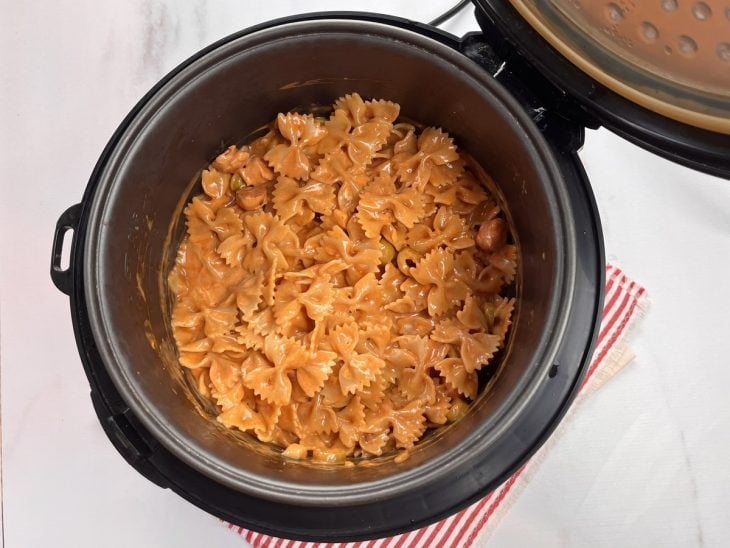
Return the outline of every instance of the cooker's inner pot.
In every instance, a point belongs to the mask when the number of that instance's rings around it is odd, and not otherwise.
[[[332,502],[328,497],[347,493],[363,483],[410,486],[427,480],[424,475],[458,462],[467,444],[471,451],[499,441],[499,433],[549,367],[542,354],[555,324],[556,288],[560,286],[564,251],[559,235],[562,226],[550,178],[533,141],[504,91],[469,60],[447,47],[408,31],[362,22],[319,22],[315,25],[291,24],[241,37],[218,47],[180,72],[153,95],[129,126],[102,176],[92,208],[92,227],[96,240],[86,248],[87,290],[97,340],[105,340],[105,363],[123,397],[143,422],[178,456],[210,476],[237,489],[269,497],[292,497],[303,504]],[[522,289],[507,364],[487,396],[479,399],[465,418],[415,450],[406,462],[367,466],[322,468],[286,461],[257,442],[246,444],[227,434],[192,405],[181,385],[160,282],[170,265],[164,260],[169,228],[179,216],[181,199],[187,201],[191,178],[227,144],[239,142],[283,111],[308,110],[314,105],[330,104],[341,95],[355,91],[367,98],[384,98],[400,103],[404,117],[443,128],[492,175],[506,197],[521,246]],[[315,501],[318,491],[329,493],[320,502]]]

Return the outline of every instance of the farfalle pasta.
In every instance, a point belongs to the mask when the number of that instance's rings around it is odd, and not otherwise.
[[[242,147],[230,146],[201,175],[202,192],[186,206],[187,231],[167,281],[174,300],[171,321],[181,367],[188,369],[196,390],[217,405],[219,422],[282,448],[284,457],[337,463],[412,448],[429,430],[460,419],[479,392],[479,372],[504,348],[515,303],[508,295],[517,271],[518,254],[502,211],[447,133],[438,128],[423,128],[399,120],[400,105],[384,100],[365,101],[355,93],[337,100],[328,119],[297,113],[279,114],[265,135]]]

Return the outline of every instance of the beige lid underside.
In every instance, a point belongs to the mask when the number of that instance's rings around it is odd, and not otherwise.
[[[648,109],[681,122],[720,133],[730,134],[730,0],[700,1],[674,0],[510,0],[513,5],[530,25],[566,58],[597,81],[626,98]],[[589,51],[601,53],[592,56]],[[592,46],[587,49],[581,43]]]

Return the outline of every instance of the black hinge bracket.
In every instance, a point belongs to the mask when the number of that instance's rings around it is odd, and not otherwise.
[[[460,44],[460,50],[468,57],[481,66],[499,81],[521,105],[542,132],[556,145],[561,148],[567,147],[576,152],[583,145],[584,128],[596,128],[600,126],[596,118],[587,112],[584,107],[551,82],[517,53],[511,45],[494,34],[483,32],[472,32],[463,37]]]

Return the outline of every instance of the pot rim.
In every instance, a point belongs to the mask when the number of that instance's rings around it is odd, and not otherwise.
[[[425,485],[456,471],[478,456],[478,446],[504,435],[512,422],[530,402],[559,348],[572,306],[575,275],[574,225],[565,190],[559,183],[562,179],[549,146],[540,132],[516,101],[491,75],[454,48],[416,32],[379,22],[341,18],[337,15],[324,20],[288,22],[233,35],[193,57],[165,78],[131,120],[117,142],[100,174],[88,215],[88,229],[83,251],[84,289],[92,332],[105,367],[118,391],[134,413],[165,447],[184,462],[215,481],[251,495],[292,504],[321,506],[361,504],[379,498],[395,496],[404,490]],[[545,172],[545,181],[552,181],[552,205],[563,226],[554,227],[559,256],[565,260],[556,262],[556,285],[550,293],[549,321],[545,323],[532,368],[520,381],[515,390],[496,411],[463,441],[420,466],[378,480],[348,485],[303,485],[261,477],[231,466],[188,442],[173,425],[167,423],[141,393],[131,367],[120,359],[111,341],[112,327],[103,307],[102,278],[98,262],[103,220],[112,195],[117,169],[124,161],[124,152],[144,136],[144,128],[162,105],[171,100],[177,90],[190,85],[217,62],[242,51],[265,46],[279,40],[289,40],[298,33],[328,33],[367,34],[425,50],[434,55],[434,61],[461,72],[491,101],[506,108],[535,162]]]

